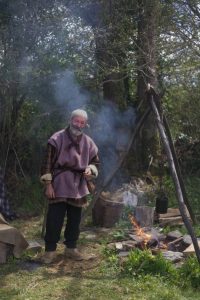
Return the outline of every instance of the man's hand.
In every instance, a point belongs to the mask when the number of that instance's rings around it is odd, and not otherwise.
[[[51,183],[48,183],[46,187],[45,194],[45,196],[49,199],[55,199],[55,195],[53,187]]]
[[[92,172],[90,168],[91,167],[86,167],[85,172],[83,173],[85,178],[88,180],[92,179],[93,177]]]

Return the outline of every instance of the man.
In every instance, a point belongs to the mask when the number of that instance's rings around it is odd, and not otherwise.
[[[45,194],[49,200],[49,206],[47,216],[45,240],[45,254],[43,258],[43,263],[50,263],[55,259],[57,243],[59,241],[65,215],[67,213],[67,222],[64,233],[64,243],[66,246],[65,251],[65,255],[76,260],[81,260],[85,257],[77,250],[77,242],[79,235],[79,227],[81,219],[81,215],[82,207],[87,206],[87,201],[86,197],[89,193],[87,182],[93,177],[97,177],[98,173],[97,166],[99,162],[98,155],[98,149],[94,142],[90,137],[83,133],[83,131],[87,124],[88,117],[86,111],[78,109],[72,112],[71,115],[69,127],[53,134],[48,141],[46,158],[42,168],[41,180],[46,184]]]

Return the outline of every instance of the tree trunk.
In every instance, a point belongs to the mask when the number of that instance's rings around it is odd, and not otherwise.
[[[146,86],[148,82],[156,88],[158,84],[157,80],[156,63],[156,43],[158,23],[159,16],[160,12],[159,1],[157,0],[138,0],[138,31],[137,54],[137,71],[138,75],[137,84],[137,97],[139,103],[143,102],[143,108],[144,110],[147,104],[145,102],[144,104]],[[139,169],[147,170],[149,163],[149,157],[151,156],[156,157],[158,149],[158,146],[155,121],[151,115],[144,126],[138,146],[140,155],[139,160]]]
[[[127,102],[130,101],[129,86],[129,81],[128,74],[126,70],[126,60],[125,49],[121,49],[121,45],[118,49],[117,47],[116,40],[120,40],[118,44],[122,44],[121,30],[120,25],[116,23],[117,19],[115,16],[120,13],[117,11],[118,7],[115,7],[113,2],[105,0],[102,5],[102,10],[101,15],[99,15],[100,20],[99,21],[100,26],[97,31],[95,35],[96,49],[96,59],[98,71],[98,75],[101,81],[100,83],[102,87],[103,93],[103,98],[108,101],[115,103],[119,108],[125,109],[127,106]]]

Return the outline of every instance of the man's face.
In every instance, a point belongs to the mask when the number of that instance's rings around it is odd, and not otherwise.
[[[75,128],[80,129],[84,129],[86,126],[87,121],[84,117],[80,116],[74,116],[71,121],[71,123]]]

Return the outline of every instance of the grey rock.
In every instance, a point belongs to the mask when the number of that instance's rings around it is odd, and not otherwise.
[[[122,250],[123,248],[123,244],[121,242],[117,242],[116,244],[115,242],[115,246],[117,250]]]
[[[184,235],[183,237],[183,241],[185,245],[190,246],[192,244],[192,240],[190,235]]]
[[[127,251],[134,249],[137,243],[138,242],[136,242],[132,240],[126,240],[128,241],[124,241],[122,242],[123,246],[123,249]]]
[[[182,252],[177,252],[169,251],[165,251],[167,252],[163,252],[163,257],[168,260],[174,263],[178,262],[182,260],[184,256]]]
[[[85,238],[89,240],[93,240],[97,238],[97,235],[95,234],[91,234],[93,233],[85,235]]]
[[[182,235],[180,231],[176,230],[171,232],[170,231],[167,235],[167,239],[168,238],[172,240],[174,240],[180,238]]]
[[[34,240],[28,240],[28,245],[29,243],[27,250],[28,251],[35,252],[33,253],[40,252],[42,249],[42,245],[36,241]]]
[[[120,258],[121,257],[127,257],[128,256],[130,252],[126,251],[122,251],[118,254]]]
[[[131,234],[129,234],[129,236],[130,238],[138,243],[142,243],[144,240],[144,238],[140,236]]]

